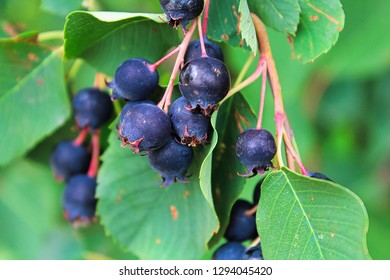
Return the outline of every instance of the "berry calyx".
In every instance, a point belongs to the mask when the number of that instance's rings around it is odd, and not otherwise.
[[[70,178],[65,187],[62,200],[65,218],[70,222],[75,225],[86,225],[95,219],[95,213],[97,200],[95,198],[95,194],[97,183],[96,178],[86,175],[82,174],[78,174]]]
[[[194,40],[189,43],[184,58],[184,63],[186,63],[202,56],[202,52],[200,40]],[[207,56],[215,58],[223,62],[224,58],[222,50],[219,46],[219,45],[205,38],[204,41]]]
[[[230,75],[228,70],[224,63],[218,59],[206,56],[195,59],[188,62],[184,65],[179,78],[179,87],[182,94],[188,101],[190,104],[190,109],[193,110],[199,108],[204,115],[209,116],[212,112],[218,108],[218,104],[228,93],[230,86]]]
[[[109,95],[107,92],[100,90],[96,88],[86,88],[79,91],[74,97],[72,102],[74,114],[76,121],[77,126],[80,128],[88,128],[94,130],[98,129],[99,127],[110,119],[113,111],[113,105]]]
[[[118,138],[122,141],[122,146],[129,145],[134,152],[138,154],[144,151],[151,151],[159,148],[165,144],[171,137],[171,124],[169,118],[158,106],[146,103],[141,103],[133,106],[121,114],[118,130],[119,134]]]
[[[257,236],[256,221],[254,215],[247,215],[246,212],[252,209],[253,205],[249,202],[245,200],[240,199],[236,201],[231,210],[229,222],[224,235],[227,240],[241,242],[246,240],[251,239]]]
[[[245,251],[245,247],[239,242],[227,242],[219,247],[214,253],[212,258],[214,259],[212,260],[241,260],[243,255]]]
[[[185,28],[189,21],[196,18],[202,13],[204,4],[204,0],[190,0],[192,1],[184,0],[160,0],[160,5],[167,17],[168,23],[171,26],[176,28],[180,24]]]
[[[112,99],[123,99],[132,101],[143,100],[148,98],[157,88],[159,81],[159,76],[157,71],[148,60],[141,58],[133,58],[127,60],[120,64],[115,73],[113,81],[107,83],[107,87],[112,88]]]
[[[91,153],[82,145],[77,145],[72,141],[66,140],[59,143],[54,149],[50,157],[50,164],[54,174],[56,180],[61,181],[66,181],[72,176],[81,173],[85,173],[88,169],[91,157]]]
[[[259,173],[261,174],[265,171],[270,167],[272,167],[271,161],[274,157],[276,153],[276,144],[273,135],[268,131],[264,129],[255,129],[251,128],[242,132],[239,136],[237,140],[236,147],[236,154],[241,163],[246,166],[247,174],[241,176],[249,177],[253,176]]]
[[[152,151],[148,154],[148,161],[151,167],[158,172],[161,176],[164,182],[163,186],[165,187],[170,185],[173,183],[178,181],[183,183],[187,182],[186,178],[186,174],[187,170],[191,164],[193,157],[193,151],[191,147],[179,144],[176,140],[172,137],[166,144],[159,149]]]
[[[173,128],[175,132],[178,136],[180,140],[181,144],[190,146],[194,147],[199,144],[206,144],[208,140],[208,133],[210,130],[210,118],[203,115],[202,113],[188,110],[190,104],[184,97],[180,97],[173,102],[171,106],[169,111],[169,115]]]

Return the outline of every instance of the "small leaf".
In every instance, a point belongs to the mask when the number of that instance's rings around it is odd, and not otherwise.
[[[330,50],[337,40],[339,35],[344,26],[344,13],[339,0],[331,0],[327,1],[321,0],[299,0],[299,4],[301,8],[300,23],[295,37],[292,38],[294,57],[305,63],[312,61],[322,54]]]
[[[298,0],[247,0],[251,11],[259,16],[264,23],[269,27],[279,31],[294,35],[297,29],[299,22],[299,17],[301,9],[299,5]]]
[[[3,134],[0,138],[0,165],[5,165],[13,159],[21,156],[33,147],[41,140],[63,124],[70,114],[70,107],[66,92],[62,61],[59,53],[38,45],[30,41],[18,41],[9,39],[0,41],[0,68],[5,70],[0,77],[0,130]]]
[[[250,12],[247,1],[245,0],[241,0],[239,8],[240,20],[239,24],[242,38],[245,42],[246,44],[251,50],[254,55],[256,55],[258,48],[258,43],[256,35],[256,31],[251,17]]]
[[[366,242],[366,236],[368,229],[368,218],[366,210],[360,198],[346,188],[332,182],[311,178],[297,174],[285,168],[268,175],[262,185],[261,196],[257,216],[257,227],[262,243],[262,247],[265,259],[280,259],[284,260],[291,259],[325,259],[329,260],[350,259],[370,259]]]
[[[134,57],[144,57],[152,62],[162,57],[167,51],[171,47],[179,44],[178,31],[172,28],[165,23],[166,16],[162,14],[151,14],[108,12],[85,12],[77,11],[68,15],[64,30],[65,34],[65,56],[67,59],[76,58],[82,58],[97,68],[101,72],[113,74],[120,63],[127,59]]]
[[[194,161],[188,173],[192,175],[187,184],[175,183],[165,189],[160,187],[162,181],[158,174],[148,165],[147,158],[134,154],[127,148],[122,148],[120,143],[117,139],[117,131],[112,131],[109,142],[110,144],[103,157],[103,164],[99,173],[97,195],[99,199],[98,206],[98,213],[106,230],[114,239],[141,259],[200,259],[207,249],[207,242],[216,230],[218,225],[216,217],[207,203],[200,189],[198,178],[200,164],[205,156],[202,146],[194,150]]]

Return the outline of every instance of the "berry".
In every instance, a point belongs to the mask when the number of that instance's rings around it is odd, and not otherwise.
[[[213,256],[213,260],[241,260],[243,255],[245,251],[245,248],[241,243],[237,242],[227,242],[219,247],[214,253]]]
[[[266,130],[260,129],[247,129],[240,134],[237,141],[236,146],[236,154],[242,164],[246,166],[248,173],[244,175],[248,177],[256,175],[258,173],[262,173],[270,167],[272,167],[271,161],[274,157],[276,153],[276,144],[274,138],[270,132]]]
[[[190,20],[194,19],[200,15],[203,9],[204,4],[204,0],[160,0],[160,5],[167,17],[168,23],[170,26],[177,27],[180,23],[184,28]]]
[[[152,101],[148,100],[140,100],[138,101],[128,101],[124,106],[121,111],[120,116],[120,122],[122,122],[124,117],[131,108],[135,105],[145,103],[153,105],[155,105]]]
[[[258,245],[251,247],[245,251],[242,257],[242,260],[264,260],[262,252],[261,246],[259,243]]]
[[[159,149],[152,151],[148,154],[148,161],[151,167],[159,173],[163,179],[164,183],[163,186],[168,186],[174,182],[178,181],[184,183],[186,182],[185,174],[191,163],[193,158],[193,151],[191,147],[179,144],[176,140],[172,137],[166,144]]]
[[[76,121],[78,127],[81,128],[89,127],[91,129],[97,129],[103,124],[109,120],[112,114],[113,110],[113,105],[111,100],[109,94],[105,92],[95,88],[86,88],[81,90],[74,96],[73,101],[73,108]]]
[[[231,210],[229,222],[224,235],[228,241],[235,241],[239,242],[251,239],[257,236],[257,233],[255,216],[253,215],[249,216],[245,213],[253,208],[252,204],[245,200],[240,199],[236,201]]]
[[[261,193],[261,186],[265,178],[264,176],[256,185],[253,191],[253,204],[258,204],[260,199]]]
[[[171,124],[169,118],[158,106],[146,103],[141,103],[133,106],[123,114],[121,114],[118,131],[119,131],[119,138],[122,142],[122,146],[129,145],[132,150],[136,153],[139,153],[143,151],[149,151],[157,149],[164,145],[171,137]]]
[[[159,76],[157,70],[151,68],[151,63],[147,60],[143,58],[133,58],[127,60],[120,64],[116,71],[113,81],[107,84],[108,87],[113,89],[112,94],[112,99],[124,99],[132,101],[142,100],[146,99],[157,89],[159,81]]]
[[[92,221],[95,217],[95,213],[97,200],[95,198],[96,182],[96,178],[90,177],[81,173],[70,178],[65,188],[63,195],[63,201],[64,215],[66,219],[72,223],[82,224],[86,224]]]
[[[326,180],[333,182],[333,180],[332,180],[328,177],[325,175],[321,173],[315,172],[309,172],[309,175],[310,177],[319,179]]]
[[[194,40],[189,43],[189,44],[184,57],[184,63],[193,60],[202,56],[202,52],[201,47],[200,40]],[[224,58],[222,50],[219,46],[219,45],[215,43],[210,41],[205,37],[204,42],[207,56],[215,58],[223,62]]]
[[[91,155],[88,151],[84,146],[75,145],[72,141],[68,140],[59,143],[54,149],[51,155],[50,160],[50,164],[56,178],[56,179],[60,181],[67,180],[72,176],[81,173],[87,172],[91,158]]]
[[[179,87],[182,94],[189,102],[192,110],[199,107],[204,115],[209,115],[218,108],[218,104],[228,93],[230,86],[230,75],[228,69],[222,61],[211,57],[202,57],[195,59],[188,62],[184,65],[179,78]]]
[[[210,129],[210,118],[205,116],[199,112],[191,111],[187,109],[190,106],[188,102],[184,97],[179,97],[181,98],[176,99],[170,107],[169,116],[174,130],[180,139],[181,143],[191,146],[195,146],[198,144],[205,144],[207,141],[208,133]]]

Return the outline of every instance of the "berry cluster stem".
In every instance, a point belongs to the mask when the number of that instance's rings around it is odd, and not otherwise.
[[[190,28],[186,34],[182,42],[179,46],[180,50],[179,50],[173,70],[169,80],[169,82],[165,92],[161,100],[158,104],[158,106],[166,112],[168,112],[169,107],[171,103],[171,99],[173,91],[175,80],[179,72],[181,66],[183,62],[185,53],[187,49],[189,43],[195,29],[196,28],[198,19],[195,19],[192,24]]]
[[[204,41],[204,35],[203,35],[201,22],[202,21],[198,20],[198,27],[199,37],[201,49],[201,53],[202,57],[208,56],[207,55],[207,54]]]
[[[205,3],[203,15],[203,19],[202,32],[205,37],[207,33],[207,28],[209,13],[210,0],[205,0]]]
[[[99,165],[100,147],[100,130],[97,130],[93,132],[92,137],[92,156],[89,168],[87,174],[90,177],[96,177],[99,169]]]
[[[90,128],[86,127],[82,129],[76,139],[73,140],[73,144],[76,146],[81,146],[82,144],[85,140],[88,134],[89,130],[89,129]]]

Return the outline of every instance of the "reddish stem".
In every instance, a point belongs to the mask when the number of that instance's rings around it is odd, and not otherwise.
[[[267,65],[266,60],[262,57],[261,56],[260,60],[264,60],[263,62],[262,81],[261,93],[260,102],[260,106],[259,110],[258,119],[256,127],[256,129],[262,129],[262,122],[264,107],[265,94],[266,90],[267,78]]]
[[[102,84],[102,82],[103,80],[105,85],[105,82],[106,84],[105,79],[104,75],[100,73],[96,73],[95,76],[93,87],[97,89],[100,89]]]
[[[302,174],[307,176],[309,175],[307,170],[306,169],[298,156],[293,148],[289,138],[285,132],[284,131],[283,136],[284,142],[286,146],[288,151],[294,159],[297,164],[299,167]]]
[[[85,140],[88,134],[89,129],[87,128],[89,127],[84,127],[80,132],[76,139],[73,140],[73,145],[77,146],[81,146],[82,144]]]
[[[196,27],[198,19],[195,19],[192,24],[190,28],[186,34],[182,42],[179,47],[180,49],[178,54],[176,60],[173,70],[171,74],[170,79],[165,92],[161,100],[158,104],[158,106],[166,112],[168,112],[168,109],[171,103],[171,99],[174,86],[175,79],[178,74],[181,64],[182,65],[184,58],[184,56],[191,38]]]
[[[198,27],[199,37],[201,48],[201,53],[202,57],[203,57],[207,56],[204,40],[204,36],[202,32],[202,27],[201,22],[202,21],[198,20]]]
[[[90,164],[87,175],[90,177],[96,177],[98,172],[99,167],[100,147],[100,130],[96,130],[92,135],[92,156]]]
[[[180,46],[179,46],[165,56],[153,64],[149,66],[149,68],[151,72],[155,71],[157,67],[158,67],[164,62],[174,55],[178,52],[179,52],[180,48]]]
[[[205,0],[205,5],[203,15],[203,19],[202,32],[205,37],[207,33],[207,28],[209,13],[210,0]]]

